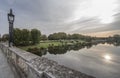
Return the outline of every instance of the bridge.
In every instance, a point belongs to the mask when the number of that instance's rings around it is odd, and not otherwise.
[[[62,65],[60,65],[56,62],[48,59],[46,58],[40,57],[31,53],[27,52],[16,47],[8,47],[8,45],[4,43],[0,43],[0,78],[95,78],[95,77],[87,75],[78,71],[76,71],[72,69],[66,67]]]
[[[14,75],[14,74],[9,65],[7,61],[7,60],[3,54],[1,50],[0,51],[0,78],[15,78]]]

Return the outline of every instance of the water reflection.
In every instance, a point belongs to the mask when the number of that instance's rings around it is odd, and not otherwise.
[[[106,61],[109,61],[113,58],[109,55],[107,54],[103,56]]]
[[[48,52],[51,54],[55,54],[53,55],[59,54],[63,54],[67,52],[68,48],[67,46],[53,46],[55,47],[51,46],[49,47],[48,48]]]
[[[81,49],[85,48],[90,49],[94,44],[95,46],[99,44],[104,44],[107,42],[104,42],[100,43],[88,43],[80,44],[82,43],[77,43],[73,45],[64,45],[54,46],[50,45],[47,49],[43,48],[38,49],[40,48],[36,48],[30,49],[32,48],[28,49],[28,51],[33,53],[39,55],[39,56],[46,55],[48,51],[50,54],[55,54],[53,55],[60,54],[65,54],[66,52],[70,52],[71,50],[78,51]],[[110,60],[112,58],[108,55],[104,55],[103,57],[107,60]],[[111,42],[107,43],[107,44],[111,44],[115,46],[120,46],[120,42],[119,44],[117,43],[109,43]]]
[[[120,46],[120,43],[118,42],[107,42],[105,43],[110,44],[116,46]]]
[[[75,70],[80,71],[89,75],[95,76],[97,78],[120,78],[120,56],[119,58],[120,52],[120,47],[117,47],[113,46],[117,43],[112,44],[104,43],[100,43],[99,45],[95,44],[98,46],[94,46],[94,44],[89,44],[89,47],[88,45],[82,46],[79,45],[79,44],[72,46],[59,46],[59,48],[57,47],[55,48],[54,46],[51,50],[51,47],[45,56],[42,57],[46,57],[50,59],[58,62],[58,63],[70,68],[71,68]],[[56,55],[55,56],[53,51],[55,51],[56,52],[54,53],[59,55]],[[60,50],[58,51],[57,51],[54,50]],[[66,50],[64,50],[65,48]],[[67,51],[67,54],[66,52]],[[50,54],[51,53],[53,54]]]
[[[68,52],[72,50],[77,51],[81,49],[86,48],[88,49],[92,47],[93,46],[92,43],[82,44],[84,45],[82,45],[78,43],[78,44],[73,45],[69,45],[55,46],[49,46],[48,48],[48,52],[51,54],[55,54],[53,55],[60,54],[66,54],[64,53]]]
[[[81,50],[81,49],[77,51],[73,50],[69,51],[68,50],[66,54],[60,54],[56,55],[47,53],[48,54],[42,57],[46,57],[52,60],[56,61],[60,64],[64,65],[75,70],[80,71],[89,75],[95,76],[97,78],[120,78],[120,56],[119,58],[120,52],[120,47],[115,47],[115,46],[104,43],[105,44],[100,44],[89,49],[88,50],[86,46],[86,48]],[[72,48],[74,47],[73,45]]]

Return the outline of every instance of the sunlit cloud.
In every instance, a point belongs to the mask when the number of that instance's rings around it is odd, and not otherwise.
[[[34,28],[40,29],[42,33],[47,35],[51,33],[58,32],[74,33],[87,34],[93,35],[96,36],[106,36],[120,33],[120,31],[116,31],[115,33],[115,30],[120,30],[120,1],[118,0],[1,0],[0,3],[0,12],[2,12],[2,20],[0,23],[2,27],[2,31],[0,28],[0,33],[7,33],[8,31],[8,22],[6,17],[8,12],[10,8],[13,8],[13,11],[15,15],[15,22],[14,27],[31,29]],[[106,32],[109,31],[109,33]]]
[[[117,0],[92,0],[90,1],[85,1],[81,3],[81,4],[77,6],[75,11],[74,12],[74,17],[73,21],[81,19],[83,17],[96,17],[102,21],[99,22],[104,23],[110,23],[114,21],[114,19],[113,15],[116,14],[116,10],[115,12],[116,8],[117,10],[118,4],[116,4]]]
[[[97,33],[93,32],[95,33],[89,33],[84,35],[96,36],[99,37],[107,37],[112,36],[117,33],[120,33],[120,30],[110,30],[112,31],[108,31],[96,32]]]

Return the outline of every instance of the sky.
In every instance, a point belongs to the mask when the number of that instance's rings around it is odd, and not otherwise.
[[[14,13],[15,17],[14,27],[24,29],[24,28],[29,29],[36,28],[40,30],[42,34],[46,34],[48,35],[52,33],[59,32],[64,32],[72,34],[73,33],[85,34],[86,35],[101,37],[111,36],[115,34],[120,34],[120,0],[0,0],[0,33],[3,34],[8,33],[8,30],[9,26],[7,18],[7,13],[8,13],[10,8],[12,8]]]

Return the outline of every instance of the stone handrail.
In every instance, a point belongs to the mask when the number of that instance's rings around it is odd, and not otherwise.
[[[50,60],[46,58],[40,57],[31,53],[25,51],[15,47],[9,47],[5,44],[4,43],[0,43],[0,47],[2,51],[5,55],[8,61],[8,62],[15,73],[16,71],[18,76],[19,74],[18,78],[95,78],[91,76],[90,76],[80,72],[74,70],[58,64],[57,62]]]

